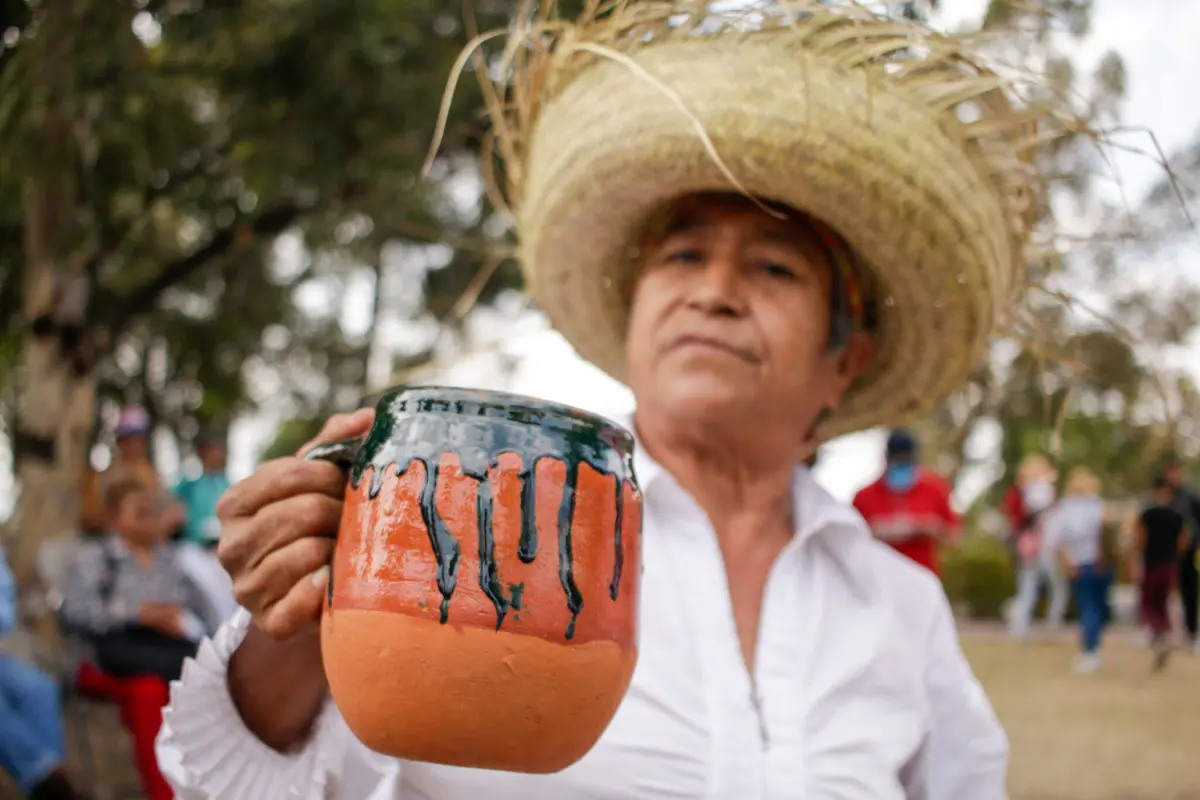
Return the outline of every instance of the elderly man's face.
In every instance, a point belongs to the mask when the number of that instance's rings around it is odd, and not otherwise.
[[[802,218],[778,219],[741,197],[707,196],[683,201],[663,236],[650,247],[634,294],[627,344],[628,377],[640,406],[650,400],[674,414],[710,418],[712,414],[766,409],[811,421],[822,408],[835,406],[843,390],[869,359],[869,341],[859,333],[840,356],[829,354],[827,347],[832,303],[830,270],[814,233]]]

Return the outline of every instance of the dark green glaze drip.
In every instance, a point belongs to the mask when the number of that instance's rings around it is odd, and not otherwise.
[[[614,562],[612,578],[609,589],[610,598],[615,602],[618,598],[623,565],[623,527],[624,505],[624,482],[618,474],[615,481],[616,485],[615,507],[616,513],[614,540]]]
[[[497,614],[496,629],[499,630],[511,602],[504,597],[495,559],[493,523],[493,502],[491,484],[486,475],[479,481],[476,498],[476,512],[479,564],[479,585],[494,606]]]
[[[460,552],[459,542],[449,531],[436,509],[436,491],[439,468],[437,462],[430,463],[423,459],[414,459],[422,462],[425,466],[425,479],[420,498],[421,513],[435,558],[438,564],[437,575],[437,585],[443,599],[440,608],[440,621],[444,624],[448,618],[450,601],[457,584],[457,575]],[[378,481],[372,488],[372,497],[378,493],[382,481]],[[375,473],[382,474],[382,469]]]
[[[502,453],[513,453],[521,459],[521,530],[517,557],[526,564],[535,561],[539,544],[536,523],[536,465],[542,457],[563,461],[567,471],[557,519],[560,579],[572,617],[564,636],[572,639],[584,599],[574,579],[571,527],[576,497],[579,464],[586,463],[598,473],[616,478],[618,496],[613,575],[609,593],[614,601],[618,596],[622,565],[623,487],[626,479],[636,484],[632,464],[633,436],[617,425],[569,407],[515,395],[433,387],[395,389],[378,402],[376,422],[363,442],[345,442],[314,449],[309,455],[348,467],[352,484],[356,489],[368,470],[373,470],[368,498],[376,498],[389,468],[402,476],[414,460],[421,461],[426,470],[420,501],[421,513],[437,565],[437,587],[442,596],[441,623],[448,622],[450,601],[457,585],[460,545],[436,511],[438,463],[443,452],[456,454],[464,474],[477,481],[476,514],[478,529],[481,588],[496,609],[499,629],[509,609],[520,611],[525,585],[509,585],[506,599],[495,556],[493,495],[488,473]]]
[[[577,490],[578,462],[571,461],[566,463],[566,475],[564,479],[563,494],[559,509],[557,524],[559,551],[559,572],[560,582],[566,594],[568,608],[572,615],[571,620],[565,633],[565,638],[569,640],[573,638],[577,619],[583,607],[583,598],[574,580],[572,538],[572,521]]]
[[[535,560],[538,544],[538,532],[535,524],[531,524],[536,514],[536,458],[532,463],[524,464],[520,477],[521,483],[521,504],[522,524],[519,543],[518,556],[523,563],[531,563]]]

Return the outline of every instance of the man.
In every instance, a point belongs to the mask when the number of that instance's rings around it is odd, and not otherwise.
[[[115,448],[110,466],[102,472],[89,469],[85,476],[82,491],[81,516],[81,529],[87,535],[103,535],[109,530],[111,521],[108,514],[104,497],[107,485],[132,477],[141,483],[154,498],[161,515],[160,524],[169,532],[176,531],[183,521],[183,507],[171,500],[164,490],[157,471],[153,465],[150,452],[153,423],[148,413],[141,406],[128,406],[121,410],[115,432]]]
[[[7,772],[24,794],[33,800],[86,800],[85,795],[78,791],[65,771],[66,750],[62,727],[62,710],[57,686],[51,677],[15,656],[0,652],[0,768]],[[15,585],[3,551],[0,546],[0,638],[9,634],[16,625],[16,606]]]
[[[919,465],[917,441],[907,430],[895,430],[888,437],[885,455],[886,466],[882,478],[858,492],[853,503],[875,536],[936,575],[940,575],[938,553],[939,545],[958,533],[959,520],[951,507],[949,489],[942,480]]]
[[[1195,491],[1184,485],[1182,468],[1179,462],[1173,461],[1166,466],[1163,476],[1171,492],[1170,507],[1180,514],[1185,524],[1186,546],[1179,561],[1178,588],[1184,611],[1185,632],[1189,642],[1196,653],[1200,655],[1200,576],[1197,569],[1197,549],[1200,542],[1200,498]]]
[[[204,434],[197,443],[197,451],[201,464],[201,474],[195,477],[181,479],[173,494],[186,510],[186,522],[182,533],[178,555],[181,566],[205,595],[222,620],[227,619],[236,611],[232,582],[216,558],[216,549],[220,534],[220,523],[216,512],[218,501],[231,485],[226,473],[226,453],[225,434],[211,430]]]
[[[1151,490],[1150,503],[1139,516],[1134,550],[1135,561],[1132,566],[1135,577],[1140,577],[1142,616],[1151,633],[1156,669],[1165,668],[1170,652],[1170,621],[1168,602],[1179,572],[1180,555],[1192,547],[1186,533],[1183,516],[1171,506],[1175,493],[1164,475],[1155,479]]]
[[[718,25],[701,24],[707,2],[586,4],[578,21],[540,17],[514,31],[499,92],[496,151],[506,156],[522,266],[532,299],[581,355],[629,385],[635,398],[636,469],[644,496],[638,661],[630,689],[598,744],[576,764],[552,776],[496,772],[382,757],[356,740],[329,695],[317,627],[345,497],[345,476],[331,464],[290,457],[269,462],[227,492],[220,505],[222,557],[243,608],[201,651],[174,689],[158,745],[163,767],[181,797],[351,800],[769,798],[773,800],[1001,800],[1006,797],[1007,739],[957,643],[953,616],[937,579],[873,539],[860,516],[822,491],[801,463],[820,441],[927,411],[968,378],[1021,289],[1029,198],[1041,180],[1029,166],[1030,129],[985,66],[972,62],[966,47],[907,21],[884,19],[850,4],[788,3],[786,15],[751,7],[727,10]],[[317,442],[364,436],[375,415],[367,410],[329,419]],[[986,75],[976,86],[986,97],[966,124],[945,101],[963,94],[965,74]],[[479,545],[473,528],[454,531],[466,548]]]
[[[216,432],[208,432],[197,441],[197,455],[201,464],[201,472],[198,476],[181,478],[174,491],[176,498],[185,506],[186,518],[182,540],[209,549],[215,549],[220,533],[220,524],[216,512],[217,502],[230,486],[226,471],[226,448],[224,435]]]

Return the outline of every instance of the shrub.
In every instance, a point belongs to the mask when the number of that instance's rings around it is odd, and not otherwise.
[[[961,548],[945,548],[941,553],[942,580],[952,607],[976,619],[1000,619],[1005,605],[1015,592],[1015,576],[1005,544],[999,539],[989,536],[975,536],[964,539]]]

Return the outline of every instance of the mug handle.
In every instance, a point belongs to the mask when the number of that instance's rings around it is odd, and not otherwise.
[[[347,473],[354,465],[364,442],[363,438],[355,438],[313,446],[303,457],[306,460],[322,460],[333,464]]]

